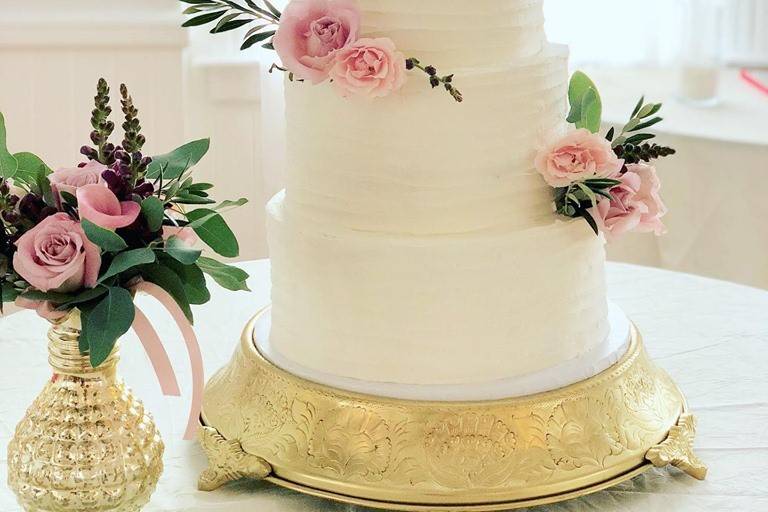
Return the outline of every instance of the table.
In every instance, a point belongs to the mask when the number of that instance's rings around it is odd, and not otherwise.
[[[661,366],[668,370],[687,395],[692,408],[699,418],[698,454],[710,465],[709,479],[703,484],[677,472],[656,469],[616,488],[567,503],[536,509],[542,512],[620,511],[645,512],[652,510],[687,512],[706,510],[750,512],[768,510],[768,334],[768,292],[737,285],[679,273],[622,264],[608,264],[610,297],[622,306],[643,332],[649,352]],[[139,298],[141,308],[155,320],[177,370],[186,400],[162,397],[138,341],[131,334],[122,343],[121,373],[154,414],[166,442],[166,470],[147,512],[239,512],[245,510],[264,512],[360,512],[364,510],[294,494],[262,483],[238,483],[209,495],[195,490],[196,478],[207,462],[197,443],[180,441],[186,421],[190,377],[182,340],[151,298]],[[44,339],[46,324],[28,311],[0,319],[0,444],[5,447],[18,420],[49,376]],[[212,303],[197,310],[197,324],[208,375],[227,362],[239,338],[239,331],[251,314],[269,302],[269,265],[266,260],[243,264],[251,274],[252,295],[234,295],[214,287]],[[18,511],[13,494],[5,486],[0,491],[0,512]],[[0,456],[0,479],[6,480],[5,448]]]

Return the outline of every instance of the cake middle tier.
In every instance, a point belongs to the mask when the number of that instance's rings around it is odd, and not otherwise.
[[[448,234],[484,230],[499,227],[518,228],[543,225],[552,219],[552,193],[534,169],[535,152],[546,136],[564,130],[567,84],[567,49],[551,45],[545,52],[495,70],[467,70],[456,75],[455,82],[465,95],[465,101],[459,105],[443,90],[431,90],[423,75],[415,73],[403,90],[389,97],[372,100],[338,97],[331,87],[314,87],[300,83],[286,83],[288,157],[287,190],[291,207],[302,214],[336,226],[363,231],[409,234]]]
[[[271,346],[282,357],[308,369],[327,374],[375,382],[426,385],[484,383],[532,373],[584,355],[604,342],[608,333],[607,303],[605,289],[603,243],[584,222],[552,221],[549,225],[528,229],[447,235],[400,235],[358,232],[316,222],[292,211],[281,192],[268,206],[273,290]]]

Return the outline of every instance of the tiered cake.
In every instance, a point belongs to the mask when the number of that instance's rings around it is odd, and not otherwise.
[[[606,300],[603,240],[582,220],[566,220],[555,212],[556,201],[581,201],[567,185],[556,194],[537,171],[537,150],[546,140],[566,134],[567,84],[567,51],[545,41],[541,0],[358,0],[363,23],[357,40],[334,56],[333,86],[287,80],[288,184],[268,205],[273,304],[252,319],[230,364],[212,378],[205,392],[200,440],[212,464],[200,477],[199,488],[211,491],[237,478],[263,479],[288,488],[349,503],[403,511],[493,511],[547,503],[595,492],[639,474],[652,466],[673,464],[701,479],[707,470],[691,452],[695,424],[674,382],[647,357],[639,335],[624,315]],[[276,44],[287,73],[316,61],[280,51],[281,41],[294,50],[308,37],[315,44],[343,41],[347,34],[323,14],[322,6],[348,6],[352,0],[295,0],[281,18]],[[412,72],[405,86],[382,98],[339,97],[342,80],[379,79],[382,52],[360,53],[358,44],[395,47],[406,56],[398,64]],[[595,128],[579,130],[616,156],[593,114],[596,90],[582,97],[582,118]],[[452,95],[430,90],[429,84],[413,77],[422,70]],[[617,186],[619,181],[594,179],[593,186]],[[296,21],[296,12],[310,15],[314,25]],[[639,112],[651,116],[660,106],[639,106]],[[572,161],[561,155],[556,163],[577,164],[578,148]],[[349,69],[345,51],[356,55]]]
[[[341,98],[330,88],[287,83],[288,185],[269,205],[269,233],[273,273],[271,349],[275,359],[287,360],[313,371],[371,381],[413,384],[458,384],[491,381],[535,372],[585,354],[605,341],[608,332],[603,243],[583,221],[561,222],[553,213],[552,192],[533,167],[536,150],[547,136],[564,131],[567,88],[567,49],[546,42],[541,0],[361,0],[365,36],[391,36],[405,55],[413,55],[455,74],[467,101],[460,105],[413,79],[398,94],[375,100]]]

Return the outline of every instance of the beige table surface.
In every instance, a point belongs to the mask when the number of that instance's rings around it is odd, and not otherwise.
[[[768,292],[688,275],[640,267],[612,264],[608,267],[611,298],[624,308],[640,327],[652,356],[673,376],[689,398],[691,407],[699,416],[698,452],[711,467],[708,482],[700,483],[674,471],[655,470],[611,490],[560,505],[536,509],[543,512],[556,511],[686,512],[701,511],[768,511]],[[165,473],[147,511],[224,512],[285,512],[336,511],[357,512],[363,509],[317,500],[258,483],[238,484],[208,495],[195,490],[196,475],[205,468],[205,459],[197,443],[180,441],[185,423],[190,377],[182,340],[171,327],[171,322],[150,299],[139,299],[144,311],[156,321],[159,333],[166,341],[186,398],[163,398],[138,341],[130,335],[124,342],[121,372],[154,414],[166,440]],[[45,323],[26,311],[0,321],[0,480],[7,481],[5,447],[26,406],[32,401],[50,374],[46,361]],[[252,274],[253,295],[233,294],[216,289],[212,303],[197,310],[197,327],[209,375],[228,360],[238,340],[240,329],[252,313],[269,302],[269,266],[267,260],[243,264]],[[5,485],[0,490],[0,512],[19,511],[12,494]]]

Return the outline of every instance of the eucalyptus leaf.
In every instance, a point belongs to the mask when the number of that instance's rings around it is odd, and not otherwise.
[[[154,251],[149,248],[140,248],[127,251],[121,252],[115,256],[107,270],[99,279],[99,282],[102,283],[109,279],[135,267],[156,262],[156,257]]]
[[[165,207],[162,201],[157,196],[149,196],[141,202],[141,209],[150,231],[155,232],[159,231],[161,229],[165,212]]]
[[[184,265],[192,265],[198,260],[202,253],[202,251],[190,247],[187,243],[177,236],[172,236],[165,242],[165,250],[169,255]]]
[[[282,14],[277,7],[272,4],[269,0],[264,0],[265,5],[266,5],[269,10],[278,20],[281,18]]]
[[[582,111],[584,104],[584,98],[591,89],[597,94],[597,88],[593,81],[583,72],[577,71],[572,76],[569,84],[568,97],[571,109],[567,119],[567,121],[573,124],[578,123],[584,119],[584,115]]]
[[[632,119],[634,119],[640,111],[643,106],[645,103],[645,96],[642,96],[633,111],[630,117]]]
[[[127,244],[122,238],[114,232],[100,227],[94,224],[90,221],[86,219],[82,219],[81,224],[88,239],[106,252],[119,252],[128,248]]]
[[[652,139],[657,136],[653,134],[637,134],[630,137],[626,139],[626,144],[631,144],[636,145],[648,140]]]
[[[37,194],[43,197],[48,204],[54,204],[53,197],[50,188],[50,184],[48,177],[52,171],[43,161],[40,157],[28,152],[21,152],[14,155],[18,164],[18,169],[13,179],[17,184],[26,186],[29,191]]]
[[[597,133],[600,131],[602,120],[602,103],[599,95],[596,89],[590,89],[584,96],[582,102],[581,113],[582,117],[580,123],[577,124],[577,127],[586,129],[593,133]]]
[[[271,29],[270,31],[258,33],[246,38],[244,42],[241,46],[240,50],[244,50],[248,49],[254,45],[267,39],[275,35],[276,31]]]
[[[131,294],[128,290],[118,287],[109,287],[105,297],[96,304],[92,311],[88,314],[83,326],[83,330],[87,339],[91,365],[95,368],[99,367],[111,354],[118,339],[130,329],[135,319],[135,308]]]
[[[165,180],[170,180],[178,178],[186,171],[198,163],[206,154],[210,148],[210,139],[200,139],[186,144],[169,153],[153,157],[153,161],[148,168],[147,175],[149,179],[154,179],[162,177]]]
[[[248,274],[240,268],[225,264],[213,259],[205,257],[201,257],[197,264],[203,272],[212,277],[219,285],[228,290],[233,291],[250,291],[247,285]]]
[[[144,279],[157,285],[167,291],[185,314],[186,318],[192,323],[194,323],[194,317],[190,306],[190,302],[186,292],[184,284],[179,276],[170,268],[159,263],[155,263],[140,267],[140,273]]]
[[[0,177],[7,180],[13,178],[18,169],[18,160],[8,151],[7,144],[7,135],[4,115],[0,111]]]
[[[200,305],[205,304],[210,301],[211,297],[204,274],[197,264],[184,265],[178,261],[164,254],[159,254],[159,258],[162,265],[174,271],[180,279],[183,285],[186,296],[190,304],[195,305]]]
[[[60,310],[66,310],[70,309],[74,306],[89,302],[103,296],[108,292],[108,288],[103,286],[97,286],[97,287],[85,290],[76,295],[71,299],[61,304],[57,309]]]
[[[198,209],[187,213],[187,217],[196,233],[200,238],[204,242],[213,250],[218,254],[225,257],[233,258],[239,256],[239,245],[236,237],[221,215],[214,211],[209,209]],[[205,217],[209,217],[206,221],[200,225],[195,225],[195,221]]]

